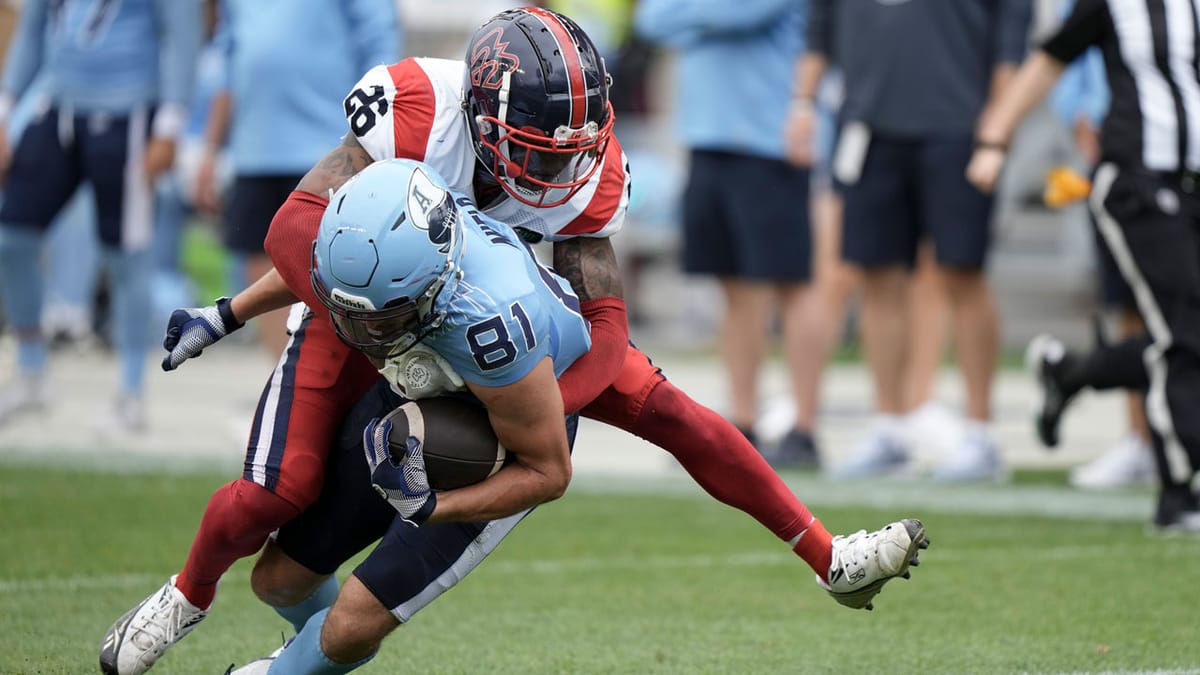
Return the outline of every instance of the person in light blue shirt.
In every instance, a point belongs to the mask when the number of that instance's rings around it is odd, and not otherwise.
[[[244,283],[256,280],[272,268],[262,246],[273,216],[303,175],[345,134],[346,120],[339,103],[364,72],[377,65],[398,61],[403,51],[400,22],[394,0],[220,0],[216,42],[226,55],[225,87],[213,101],[207,131],[208,149],[198,178],[197,193],[200,206],[222,214],[225,245],[244,263]],[[274,360],[286,345],[286,311],[276,311],[257,323],[260,341]],[[225,142],[235,178],[227,198],[217,192],[215,174],[218,153]]]
[[[804,368],[818,367],[820,359],[804,359],[804,355],[821,353],[819,332],[810,329],[819,320],[817,296],[812,287],[812,239],[809,218],[809,169],[787,162],[783,131],[790,107],[794,65],[803,52],[807,0],[642,0],[637,7],[633,26],[644,38],[678,52],[677,130],[689,152],[689,172],[683,198],[683,271],[717,278],[726,302],[720,333],[731,390],[731,421],[755,442],[754,426],[759,414],[758,373],[768,343],[772,313],[779,313],[792,379],[797,384],[795,426],[767,456],[776,466],[814,466],[818,460],[813,434],[815,393],[802,384],[815,378],[805,377]]]
[[[0,84],[0,122],[6,118],[37,76],[44,83],[33,106],[33,115],[11,151],[7,136],[0,133],[0,177],[6,178],[5,197],[0,208],[0,280],[7,317],[17,336],[18,379],[0,393],[0,424],[21,412],[42,408],[49,402],[46,390],[47,349],[39,324],[43,301],[43,280],[39,262],[45,230],[82,182],[90,184],[94,195],[97,227],[114,296],[115,344],[122,366],[114,414],[104,417],[105,426],[137,431],[146,425],[142,393],[150,306],[149,253],[153,229],[153,180],[171,167],[191,88],[200,35],[199,4],[188,0],[26,0]]]

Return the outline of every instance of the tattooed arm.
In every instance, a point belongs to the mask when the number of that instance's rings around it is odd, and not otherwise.
[[[330,152],[311,169],[300,182],[296,189],[310,193],[326,199],[352,177],[364,169],[374,161],[352,133],[347,133],[341,145]]]
[[[573,413],[584,407],[610,386],[621,371],[628,345],[628,330],[621,276],[610,240],[606,238],[578,237],[554,243],[553,259],[555,271],[570,283],[580,299],[583,316],[589,321],[592,342],[590,350],[574,362],[558,379],[566,413]]]

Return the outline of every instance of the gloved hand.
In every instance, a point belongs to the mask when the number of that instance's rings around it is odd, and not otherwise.
[[[447,361],[436,352],[419,342],[399,357],[389,358],[379,370],[395,391],[406,398],[413,400],[435,397],[450,391],[457,391],[465,389],[465,383],[461,377]]]
[[[186,360],[201,355],[204,349],[244,325],[236,319],[230,306],[230,298],[223,297],[217,299],[213,306],[198,308],[176,309],[169,318],[163,346],[169,353],[162,361],[162,369],[167,372],[175,369]]]
[[[422,525],[433,512],[436,505],[436,496],[430,487],[425,468],[421,443],[413,436],[407,437],[405,455],[397,461],[391,452],[388,439],[392,430],[392,418],[397,415],[405,415],[403,408],[398,408],[383,418],[371,419],[364,431],[364,449],[370,470],[374,489],[398,511],[402,519],[414,526]]]

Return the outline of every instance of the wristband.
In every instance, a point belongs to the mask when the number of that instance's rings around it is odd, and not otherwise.
[[[977,150],[996,150],[1007,154],[1008,148],[1008,143],[988,141],[977,139],[974,142],[974,148]]]
[[[231,299],[228,297],[221,297],[214,301],[227,334],[241,328],[244,324],[238,321],[233,312],[231,305]]]

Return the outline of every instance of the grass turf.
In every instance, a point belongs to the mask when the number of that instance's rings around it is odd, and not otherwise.
[[[652,495],[576,490],[530,517],[477,572],[387,640],[380,655],[362,673],[983,673],[1184,670],[1200,666],[1200,647],[1195,640],[1196,540],[1146,536],[1141,522],[864,509],[813,505],[831,531],[844,532],[910,515],[923,517],[933,542],[910,581],[893,581],[877,599],[874,613],[840,608],[812,583],[812,573],[776,540],[744,516],[699,494]],[[96,673],[97,644],[110,622],[161,584],[180,565],[207,496],[228,477],[212,473],[112,473],[0,464],[0,608],[0,673]],[[153,673],[218,673],[273,650],[290,629],[248,592],[249,562],[241,561],[225,580],[212,616],[160,662]]]

